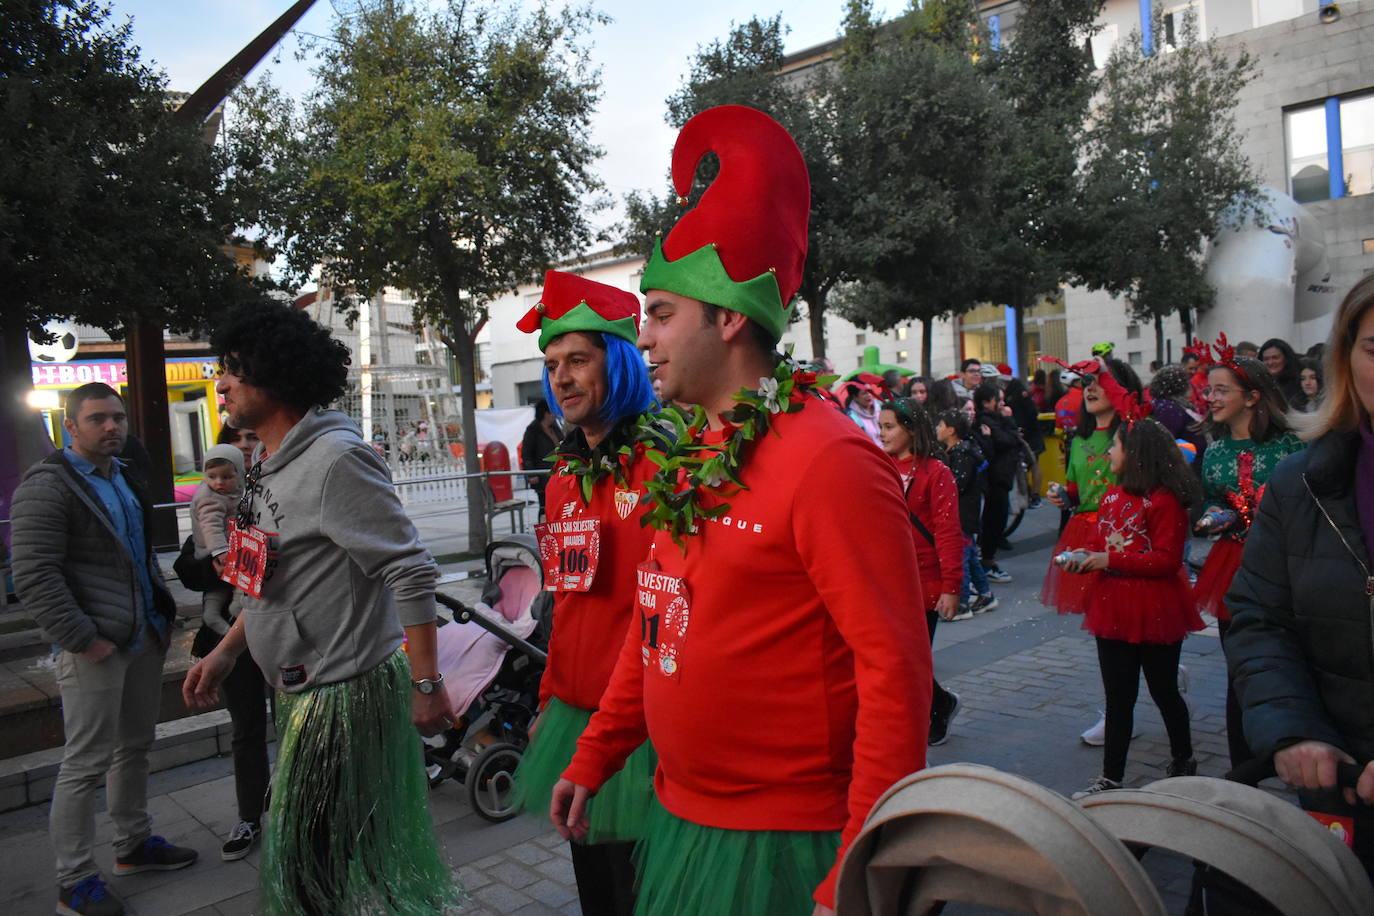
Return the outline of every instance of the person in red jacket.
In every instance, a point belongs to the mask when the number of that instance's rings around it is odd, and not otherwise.
[[[1178,688],[1178,666],[1183,638],[1204,625],[1193,604],[1183,564],[1183,550],[1189,535],[1188,507],[1200,499],[1200,486],[1171,434],[1134,405],[1122,412],[1124,422],[1115,430],[1108,454],[1117,483],[1110,486],[1100,502],[1094,551],[1081,551],[1066,571],[1092,576],[1088,584],[1084,628],[1095,635],[1106,703],[1103,773],[1074,799],[1121,787],[1133,728],[1133,711],[1142,674],[1167,728],[1172,758],[1167,767],[1167,776],[1195,775],[1188,710]]]
[[[572,757],[576,742],[600,703],[627,630],[634,622],[634,566],[646,557],[654,531],[641,525],[646,479],[654,470],[637,441],[638,419],[655,402],[649,375],[635,344],[641,309],[635,294],[564,272],[548,271],[540,300],[516,325],[524,332],[537,333],[544,360],[543,380],[549,409],[574,427],[554,453],[555,463],[546,490],[547,521],[536,528],[547,590],[555,593],[552,638],[540,689],[541,715],[516,775],[516,797],[529,813],[542,817],[547,812],[552,786]],[[634,908],[634,873],[630,855],[651,798],[655,760],[649,744],[643,744],[591,805],[589,835],[572,846],[572,862],[583,912],[629,915]]]
[[[895,462],[905,490],[907,506],[914,533],[926,618],[931,644],[940,617],[949,620],[959,613],[959,596],[962,584],[964,540],[959,513],[959,495],[954,475],[948,466],[935,456],[937,445],[935,432],[923,407],[915,399],[899,399],[883,402],[879,415],[879,433],[883,449]],[[943,745],[959,706],[958,695],[941,687],[932,671],[932,704],[928,745]]]
[[[659,756],[653,812],[637,850],[639,913],[776,914],[832,911],[838,862],[879,795],[898,779],[924,766],[930,703],[930,653],[918,587],[891,572],[919,567],[900,483],[891,461],[851,421],[814,395],[818,378],[773,352],[786,324],[806,252],[809,182],[800,151],[785,130],[761,111],[725,105],[698,114],[683,127],[673,150],[673,177],[684,202],[702,155],[717,153],[720,172],[698,202],[657,245],[642,275],[647,317],[640,338],[668,400],[696,405],[691,414],[668,410],[647,519],[657,532],[649,560],[635,570],[640,626],[629,633],[603,699],[553,795],[550,816],[562,834],[579,837],[587,829],[586,804],[647,734]]]

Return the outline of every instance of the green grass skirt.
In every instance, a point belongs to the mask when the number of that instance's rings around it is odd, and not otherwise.
[[[382,914],[436,914],[462,898],[441,857],[432,826],[420,742],[410,719],[411,670],[405,655],[399,651],[372,670],[349,681],[277,696],[278,753],[261,863],[261,911],[272,916]]]
[[[833,866],[840,841],[840,831],[735,830],[703,826],[675,817],[654,801],[644,835],[632,854],[639,880],[636,916],[663,916],[688,913],[701,916],[809,916],[815,905],[811,895]]]
[[[589,722],[591,713],[550,698],[541,717],[536,734],[528,746],[515,774],[514,798],[527,815],[547,823],[552,788],[572,759],[577,741]],[[658,759],[647,741],[633,752],[622,769],[609,780],[589,803],[590,826],[586,842],[592,844],[635,841],[643,834],[645,821],[654,798],[653,781]]]

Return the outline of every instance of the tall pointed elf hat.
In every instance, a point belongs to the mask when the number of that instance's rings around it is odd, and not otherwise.
[[[664,290],[742,313],[779,338],[787,327],[792,299],[800,285],[807,249],[810,190],[808,171],[796,143],[782,126],[759,110],[730,104],[709,109],[690,119],[679,134],[672,154],[672,179],[681,203],[685,203],[701,158],[709,151],[718,155],[721,169],[694,209],[685,214],[666,237],[657,243],[643,274],[640,291]]]
[[[517,322],[517,328],[526,333],[539,332],[538,345],[541,351],[557,336],[573,331],[595,331],[617,335],[633,344],[637,343],[640,314],[640,301],[633,293],[565,272],[548,270],[540,301]]]

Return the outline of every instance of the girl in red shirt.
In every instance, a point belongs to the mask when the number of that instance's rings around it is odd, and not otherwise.
[[[1109,487],[1100,504],[1096,537],[1091,550],[1065,570],[1089,576],[1084,627],[1095,635],[1106,702],[1106,724],[1103,773],[1074,798],[1121,787],[1133,728],[1133,712],[1142,671],[1152,698],[1160,710],[1169,736],[1172,759],[1167,769],[1168,776],[1195,775],[1188,709],[1178,690],[1177,675],[1183,637],[1204,625],[1193,603],[1182,564],[1188,533],[1187,507],[1201,499],[1199,485],[1172,436],[1159,422],[1144,417],[1117,427],[1108,455],[1118,483]]]
[[[878,419],[879,436],[884,451],[893,458],[902,481],[915,538],[919,575],[916,586],[923,589],[923,600],[931,643],[939,618],[950,619],[958,613],[963,570],[963,537],[958,510],[958,493],[953,474],[945,464],[935,457],[936,439],[930,420],[920,402],[906,397],[883,403]],[[932,671],[933,692],[928,745],[942,745],[959,705],[959,695],[941,688]]]

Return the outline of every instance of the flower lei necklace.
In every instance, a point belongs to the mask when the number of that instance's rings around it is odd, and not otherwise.
[[[625,485],[627,480],[626,470],[631,462],[639,429],[647,414],[622,422],[595,448],[584,453],[575,447],[566,447],[573,439],[568,438],[545,459],[563,463],[558,473],[575,477],[578,481],[578,489],[585,506],[590,504],[594,487],[599,482],[614,473],[616,482]]]
[[[786,356],[777,363],[771,377],[760,377],[758,390],[742,389],[734,395],[736,406],[720,415],[724,424],[720,445],[703,444],[708,415],[699,404],[688,411],[675,405],[655,415],[645,415],[640,425],[640,441],[648,445],[647,457],[659,467],[646,484],[648,506],[641,524],[669,533],[675,543],[686,552],[686,537],[693,532],[700,518],[712,519],[728,513],[730,505],[723,501],[710,509],[702,505],[702,496],[709,490],[725,497],[747,488],[738,478],[749,451],[748,445],[769,432],[774,414],[799,412],[810,397],[820,397],[815,387],[829,385],[836,376],[819,377]],[[729,490],[719,489],[728,481]]]

